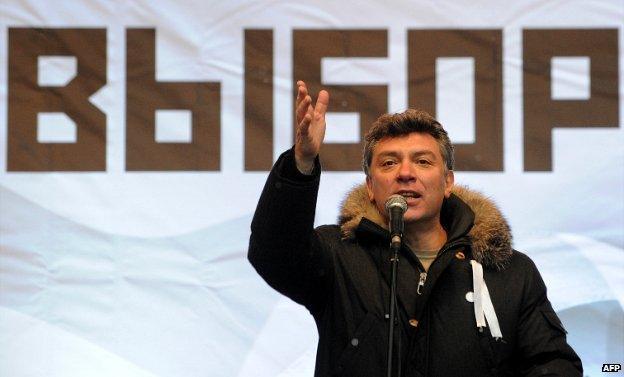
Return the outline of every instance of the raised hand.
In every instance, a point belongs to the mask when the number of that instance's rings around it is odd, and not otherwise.
[[[318,154],[324,138],[326,126],[325,117],[329,101],[329,93],[324,90],[320,90],[315,106],[312,105],[312,99],[308,92],[305,82],[301,81],[297,81],[297,95],[295,113],[297,125],[295,143],[295,157],[298,170],[303,173],[308,174],[312,172],[314,165],[314,160]]]

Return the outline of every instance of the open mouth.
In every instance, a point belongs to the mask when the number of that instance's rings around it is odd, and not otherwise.
[[[403,190],[396,193],[406,198],[406,200],[410,201],[410,199],[413,200],[421,198],[422,195],[419,193],[414,191],[408,190]]]

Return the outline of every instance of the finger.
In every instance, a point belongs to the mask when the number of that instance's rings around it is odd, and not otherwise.
[[[306,111],[307,111],[307,107],[312,103],[311,98],[309,95],[305,97],[298,103],[297,110],[297,112]]]
[[[303,87],[306,92],[307,92],[307,87],[306,83],[302,80],[298,80],[296,83],[297,87],[300,88],[298,87]]]
[[[314,111],[314,113],[317,118],[320,117],[324,117],[326,113],[328,107],[329,101],[329,93],[325,90],[321,90],[319,93],[315,106]]]
[[[297,131],[299,135],[300,136],[304,137],[308,135],[311,122],[312,118],[310,114],[306,114],[303,118],[298,127]]]
[[[313,110],[312,105],[308,106],[307,112],[306,112],[301,115],[301,120],[299,124],[304,127],[305,127],[305,129],[306,135],[313,119]]]
[[[307,88],[304,82],[302,81],[297,81],[297,104],[305,98],[308,94]]]
[[[307,111],[305,115],[305,117],[309,117],[312,121],[314,114],[314,109],[311,104],[310,104],[307,109]]]
[[[310,96],[306,96],[298,105],[296,112],[297,123],[301,122],[302,119],[307,112],[311,106],[311,104],[312,100]]]

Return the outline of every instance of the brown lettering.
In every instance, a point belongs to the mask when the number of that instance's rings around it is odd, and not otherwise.
[[[618,29],[571,29],[549,30],[523,30],[523,55],[524,143],[524,171],[552,171],[552,129],[556,127],[618,127],[619,122],[618,73]],[[551,58],[559,56],[582,56],[590,58],[590,98],[586,100],[556,100],[551,98]]]
[[[323,86],[321,82],[321,58],[326,57],[387,57],[387,30],[293,30],[293,81],[302,80],[306,82],[311,93],[316,94],[323,87],[331,93],[331,98],[328,111],[333,112],[360,112],[360,143],[324,143],[320,155],[322,165],[325,170],[342,171],[357,171],[362,169],[360,164],[363,145],[364,135],[373,122],[382,114],[387,112],[388,89],[386,85],[329,85]],[[331,127],[338,127],[341,125],[331,125]]]
[[[245,92],[244,96],[245,106],[245,171],[266,171],[271,169],[273,158],[273,31],[269,29],[246,29],[244,33],[245,45]]]
[[[436,112],[436,76],[436,59],[440,57],[474,57],[475,66],[475,144],[455,143],[456,170],[471,171],[503,171],[502,76],[502,30],[461,30],[408,30],[408,99],[409,107],[422,109],[435,116]]]
[[[89,97],[106,84],[106,29],[78,29],[9,28],[8,97],[8,142],[7,171],[102,171],[106,169],[106,115],[89,102]],[[37,115],[41,112],[63,112],[75,122],[77,139],[75,143],[39,143],[37,139]],[[77,74],[65,87],[39,87],[38,82],[38,60],[39,56],[74,56],[77,61]]]
[[[157,82],[155,71],[155,29],[127,29],[126,34],[126,124],[126,169],[131,171],[180,170],[220,170],[220,82]],[[173,142],[169,143],[157,143],[155,137],[155,111],[160,109],[179,110],[190,110],[192,114],[192,141],[188,143]]]

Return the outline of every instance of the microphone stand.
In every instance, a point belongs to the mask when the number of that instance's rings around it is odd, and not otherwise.
[[[386,201],[385,208],[388,213],[389,223],[389,228],[391,239],[390,247],[392,255],[391,262],[391,271],[389,320],[388,335],[387,372],[387,377],[392,377],[393,353],[394,337],[395,327],[397,300],[396,286],[397,282],[397,273],[399,258],[399,253],[401,246],[401,239],[404,228],[403,218],[408,206],[405,198],[398,194],[390,196]],[[399,375],[400,373],[400,359],[401,355],[398,356]]]
[[[394,235],[391,241],[390,248],[392,253],[391,264],[391,281],[390,306],[388,336],[388,350],[387,355],[388,359],[387,368],[387,377],[392,377],[393,351],[395,321],[396,317],[396,299],[397,301],[396,293],[397,273],[399,257],[398,255],[401,245],[401,237],[398,235]]]

